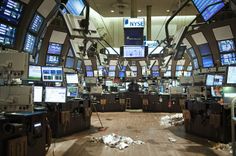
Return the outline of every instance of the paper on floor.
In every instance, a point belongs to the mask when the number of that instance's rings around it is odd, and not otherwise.
[[[161,117],[160,122],[160,124],[161,126],[170,127],[174,125],[175,126],[183,125],[184,124],[184,120],[183,115],[182,113],[177,113],[173,115],[168,115]]]

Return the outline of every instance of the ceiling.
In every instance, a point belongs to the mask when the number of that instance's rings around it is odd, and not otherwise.
[[[131,0],[88,0],[89,3],[91,7],[103,16],[106,17],[129,17],[131,13]],[[178,7],[179,9],[180,4],[186,0],[136,0],[137,2],[137,10],[141,11],[139,13],[138,11],[138,16],[146,16],[146,6],[151,4],[152,8],[152,16],[162,16],[171,15]],[[196,15],[197,13],[196,9],[195,8],[191,2],[180,12],[180,15]],[[112,9],[115,12],[111,12]],[[168,13],[167,9],[168,10],[170,11]]]

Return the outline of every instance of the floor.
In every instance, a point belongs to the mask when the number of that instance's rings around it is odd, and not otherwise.
[[[121,112],[117,113],[99,113],[100,117],[102,120],[103,124],[107,129],[99,132],[97,127],[101,127],[99,121],[95,113],[93,113],[92,118],[92,124],[91,129],[74,135],[63,138],[53,140],[54,142],[51,146],[48,152],[47,156],[116,156],[228,156],[230,155],[228,151],[221,151],[212,149],[212,143],[207,140],[190,135],[185,133],[183,126],[167,128],[160,126],[160,117],[166,115],[166,113],[150,113]],[[91,137],[99,137],[111,133],[115,133],[121,135],[129,136],[135,140],[140,140],[146,143],[142,145],[133,145],[129,147],[124,150],[120,150],[112,148],[106,146],[101,143],[96,143],[90,142]],[[167,138],[171,137],[177,140],[175,143],[171,143]]]

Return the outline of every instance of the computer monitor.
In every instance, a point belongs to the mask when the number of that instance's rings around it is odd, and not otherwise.
[[[47,65],[59,65],[59,60],[60,60],[59,56],[55,55],[47,55],[46,62]]]
[[[236,64],[236,54],[234,53],[227,53],[225,54],[221,54],[221,63],[224,67],[224,65],[229,65]]]
[[[62,50],[62,44],[56,43],[54,43],[50,42],[48,46],[48,50],[47,53],[49,54],[53,54],[60,55]]]
[[[202,57],[202,63],[204,68],[207,68],[215,66],[214,65],[212,56],[204,56],[206,57]]]
[[[46,87],[45,90],[45,102],[50,103],[66,103],[66,98],[67,92],[65,87]]]
[[[205,56],[211,54],[211,51],[209,46],[207,42],[206,44],[202,44],[198,46],[201,56]]]
[[[77,60],[77,64],[76,68],[79,72],[81,69],[82,61],[81,60]]]
[[[86,74],[87,77],[94,77],[94,72],[92,71],[87,71]]]
[[[34,86],[33,89],[33,102],[36,103],[41,103],[42,102],[43,92],[43,87],[41,86]]]
[[[78,75],[76,74],[66,74],[66,80],[67,84],[78,84],[79,83],[78,79]]]
[[[86,67],[86,71],[92,71],[92,69],[93,71],[92,66],[86,66],[85,69]]]
[[[125,76],[125,72],[124,71],[120,71],[119,73],[119,77],[122,78],[126,77]]]
[[[171,71],[167,71],[164,73],[164,77],[171,77]]]
[[[218,41],[218,45],[220,53],[235,52],[236,48],[235,50],[235,43],[233,39],[226,39],[228,40],[224,40]]]
[[[67,97],[77,97],[78,95],[78,87],[74,86],[67,86]]]
[[[206,81],[206,86],[222,86],[224,81],[224,76],[223,75],[213,74],[207,74]]]
[[[41,67],[42,66],[39,66],[29,65],[28,80],[35,81],[41,81],[42,74]]]
[[[211,87],[211,96],[214,97],[220,97],[218,98],[223,97],[223,93],[222,95],[223,91],[223,88],[221,87]]]
[[[29,30],[34,33],[38,33],[38,32],[40,29],[43,23],[44,19],[42,16],[37,13],[36,13],[33,18],[33,20],[32,20],[30,25]]]
[[[116,70],[116,66],[109,66],[109,71],[115,71]]]
[[[82,13],[85,7],[85,5],[83,0],[68,0],[66,4],[66,6],[70,13],[76,16],[81,16]]]
[[[160,75],[161,74],[157,71],[152,71],[152,76],[155,77],[159,77]]]
[[[25,37],[24,45],[23,50],[24,51],[28,53],[33,53],[35,46],[36,41],[36,37],[33,35],[29,33],[27,33]]]
[[[70,57],[67,57],[66,60],[65,67],[68,68],[73,68],[74,66],[74,58]]]
[[[144,46],[140,46],[136,45],[138,46],[124,46],[122,50],[123,56],[123,57],[128,58],[143,58],[147,55],[148,51],[148,48]]]
[[[45,82],[62,82],[63,80],[63,71],[62,67],[51,67],[45,66],[43,67],[42,68],[42,80]]]
[[[109,71],[108,76],[111,77],[115,77],[115,71]]]
[[[229,85],[236,85],[236,66],[228,66],[227,72],[227,76],[226,83]]]
[[[0,23],[0,45],[8,46],[9,47],[13,47],[15,42],[16,36],[16,28],[9,25],[4,24]]]
[[[209,86],[213,86],[214,82],[214,75],[212,74],[207,74],[206,81],[206,85]]]

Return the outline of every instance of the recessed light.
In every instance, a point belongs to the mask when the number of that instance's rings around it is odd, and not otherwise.
[[[171,10],[166,10],[167,13],[171,12],[169,11]]]
[[[112,10],[110,12],[114,13],[116,11]]]
[[[138,10],[138,12],[142,12],[142,10]]]

